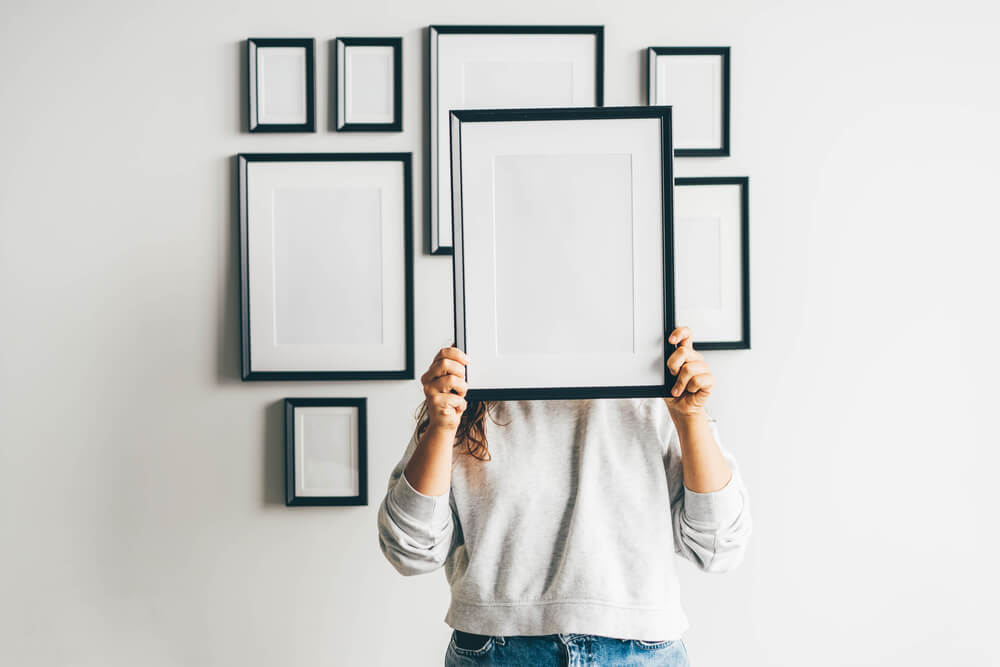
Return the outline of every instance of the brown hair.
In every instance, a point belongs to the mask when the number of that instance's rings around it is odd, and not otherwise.
[[[455,447],[464,446],[467,453],[477,459],[484,461],[491,460],[486,433],[486,419],[487,415],[494,423],[498,423],[492,413],[497,408],[497,401],[478,401],[472,400],[467,403],[466,409],[462,415],[457,431],[455,441]],[[418,440],[429,426],[430,420],[426,400],[420,404],[417,417],[418,424],[417,433]]]

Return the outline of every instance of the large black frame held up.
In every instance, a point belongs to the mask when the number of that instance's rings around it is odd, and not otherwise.
[[[465,351],[467,347],[466,305],[468,300],[465,284],[466,265],[463,243],[463,216],[461,150],[462,146],[461,125],[469,123],[507,121],[570,121],[590,119],[659,119],[662,168],[660,187],[662,217],[663,319],[663,383],[651,385],[484,388],[469,388],[465,398],[472,400],[510,400],[655,397],[668,397],[675,380],[666,363],[675,346],[667,341],[675,326],[673,271],[673,163],[671,121],[671,106],[631,106],[626,107],[558,108],[480,110],[452,110],[451,115],[451,173],[453,197],[452,227],[454,243],[453,270],[455,326],[454,333],[456,347]]]

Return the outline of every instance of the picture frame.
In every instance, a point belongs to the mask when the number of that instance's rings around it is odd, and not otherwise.
[[[397,132],[402,131],[403,80],[402,37],[337,37],[334,44],[336,85],[335,89],[336,131],[374,131]]]
[[[285,481],[287,506],[362,506],[368,504],[367,427],[366,397],[354,398],[286,398],[284,402],[285,436]]]
[[[315,55],[314,38],[248,38],[247,43],[248,66],[247,70],[249,131],[253,133],[296,132],[315,132]]]
[[[267,153],[238,155],[242,361],[242,380],[384,380],[413,378],[412,153]]]
[[[468,400],[611,398],[667,396],[675,380],[665,365],[673,346],[666,340],[674,328],[672,210],[673,188],[671,108],[639,106],[502,110],[452,110],[450,127],[454,241],[453,271],[456,345],[476,361],[465,373]]]
[[[564,107],[598,107],[604,104],[604,27],[599,25],[431,25],[428,29],[428,135],[429,139],[426,213],[430,255],[452,254],[448,132],[450,110],[469,108]]]
[[[694,348],[701,350],[737,350],[750,349],[750,265],[749,242],[749,176],[734,177],[685,177],[675,179],[675,299],[678,323],[691,327],[695,337]]]
[[[731,96],[730,73],[730,47],[667,46],[650,46],[647,50],[647,105],[670,105],[674,107],[675,157],[722,157],[730,155],[730,116]]]

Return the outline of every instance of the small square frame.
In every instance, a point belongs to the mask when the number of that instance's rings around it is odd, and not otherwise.
[[[721,135],[721,146],[675,148],[674,153],[676,157],[725,157],[730,155],[730,108],[731,104],[730,65],[730,47],[668,46],[650,46],[647,50],[647,105],[655,105],[656,62],[658,56],[719,56],[721,60],[721,107],[720,111]]]
[[[315,132],[315,75],[314,38],[248,38],[247,43],[247,54],[248,58],[247,79],[248,91],[247,98],[249,131],[253,133],[300,132]],[[258,121],[259,79],[257,49],[272,47],[295,47],[305,49],[305,102],[306,118],[303,123],[264,123]]]
[[[334,107],[336,111],[336,131],[357,131],[361,132],[374,131],[397,132],[402,131],[402,107],[403,101],[402,78],[402,37],[338,37],[334,42]],[[343,51],[350,47],[390,47],[393,51],[393,81],[392,85],[393,95],[393,120],[386,122],[346,122],[347,92],[346,88],[347,74],[344,70],[346,62]]]
[[[286,506],[360,506],[368,504],[367,463],[367,431],[366,398],[286,398],[284,402],[285,436],[285,472]],[[295,413],[297,408],[354,407],[357,411],[357,446],[356,458],[358,465],[358,494],[349,496],[321,496],[297,495],[296,489],[295,424]]]

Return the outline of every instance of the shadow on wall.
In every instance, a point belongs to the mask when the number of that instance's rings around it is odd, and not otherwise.
[[[241,349],[239,275],[240,259],[239,236],[239,198],[237,176],[237,157],[231,156],[223,159],[220,166],[226,170],[226,176],[222,181],[226,183],[230,193],[228,211],[225,221],[219,220],[221,260],[223,267],[218,306],[216,312],[219,318],[217,348],[217,372],[219,384],[242,383],[241,368]]]
[[[268,404],[265,413],[265,426],[262,451],[263,455],[262,476],[262,505],[285,505],[285,498],[284,479],[285,475],[284,428],[284,399]]]

